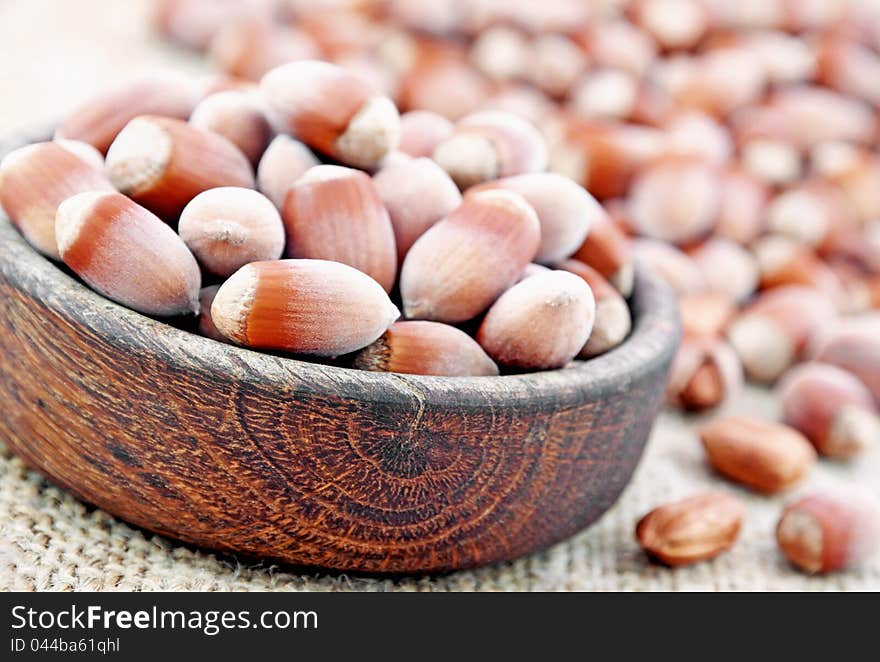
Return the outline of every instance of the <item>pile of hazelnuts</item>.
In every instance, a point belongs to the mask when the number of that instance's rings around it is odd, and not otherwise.
[[[96,291],[135,310],[154,316],[200,315],[199,328],[210,337],[256,349],[319,357],[345,357],[344,363],[360,369],[443,376],[498,375],[500,369],[522,371],[562,368],[576,357],[596,356],[620,343],[630,330],[629,310],[622,295],[595,268],[569,258],[583,247],[594,219],[605,217],[600,204],[580,186],[562,175],[547,173],[547,142],[534,126],[511,112],[474,112],[428,146],[426,132],[403,128],[396,105],[355,74],[327,61],[299,60],[270,70],[255,89],[204,92],[194,82],[168,76],[137,80],[84,104],[61,122],[54,141],[30,145],[8,154],[0,167],[0,198],[11,219],[34,246],[64,263]],[[631,288],[632,274],[614,277]]]

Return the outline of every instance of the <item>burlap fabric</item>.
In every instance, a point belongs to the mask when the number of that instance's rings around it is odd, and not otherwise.
[[[824,578],[808,578],[791,568],[778,553],[772,533],[783,503],[811,487],[841,483],[858,483],[880,489],[880,452],[874,452],[851,466],[822,462],[803,485],[783,497],[771,498],[753,495],[721,481],[706,465],[694,428],[699,419],[687,419],[672,413],[662,414],[637,474],[617,505],[589,530],[543,553],[511,563],[443,576],[385,580],[349,576],[291,573],[275,566],[241,562],[181,545],[130,526],[101,511],[90,508],[26,468],[21,461],[4,451],[0,458],[0,590],[266,590],[403,591],[758,590],[880,590],[880,558],[848,572]],[[671,571],[647,561],[633,539],[634,524],[643,513],[660,503],[708,487],[728,489],[742,496],[748,504],[748,518],[739,541],[730,552],[713,561]],[[773,415],[774,401],[763,392],[752,388],[728,410]]]

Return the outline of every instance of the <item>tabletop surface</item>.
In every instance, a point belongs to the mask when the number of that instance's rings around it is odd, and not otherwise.
[[[785,495],[773,497],[756,496],[720,480],[707,465],[695,429],[702,419],[664,411],[658,421],[639,469],[617,505],[590,529],[545,552],[511,563],[443,576],[388,580],[295,572],[268,565],[241,562],[184,546],[128,525],[81,502],[29,470],[0,443],[0,590],[363,590],[368,591],[535,590],[880,590],[880,557],[850,571],[827,577],[806,577],[787,564],[776,549],[773,531],[783,505],[799,494],[822,485],[856,482],[880,488],[880,449],[851,464],[820,463],[807,480]],[[0,0],[0,134],[56,118],[75,101],[134,72],[170,65],[197,72],[205,67],[196,57],[164,45],[151,35],[148,20],[150,0],[76,0]],[[717,559],[674,571],[648,562],[633,539],[636,520],[657,505],[707,488],[726,489],[744,498],[749,513],[737,545]],[[778,405],[765,389],[750,387],[720,413],[744,413],[778,417]]]

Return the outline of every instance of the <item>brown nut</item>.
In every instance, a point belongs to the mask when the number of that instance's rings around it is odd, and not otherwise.
[[[828,180],[840,188],[854,213],[862,223],[869,223],[880,216],[880,199],[876,194],[880,181],[880,159],[872,152],[858,152],[851,161],[843,165],[838,165],[833,172],[826,175]]]
[[[267,4],[258,0],[208,0],[159,0],[155,5],[153,17],[156,28],[164,36],[185,47],[201,51],[208,46],[212,38],[224,25],[244,20],[250,13],[267,10]]]
[[[713,237],[687,250],[688,253],[701,271],[709,291],[721,293],[737,302],[742,302],[753,296],[759,281],[759,268],[757,262],[751,253],[735,242],[718,237]]]
[[[680,566],[715,557],[730,548],[737,539],[746,513],[745,506],[738,497],[720,492],[706,492],[686,499],[661,506],[651,511],[638,522],[636,529],[637,540],[648,555],[669,566]]]
[[[60,138],[54,138],[53,142],[62,147],[90,165],[100,172],[104,172],[105,163],[103,154],[91,145],[82,141]]]
[[[803,354],[812,336],[823,326],[836,319],[837,313],[833,303],[828,296],[816,289],[795,285],[789,285],[772,289],[760,294],[754,302],[741,312],[728,328],[728,338],[739,356],[750,379],[764,383],[774,381]]]
[[[651,271],[660,278],[680,296],[707,291],[707,285],[703,273],[691,257],[676,247],[658,240],[643,238],[632,241],[631,246],[633,258],[636,264]]]
[[[595,319],[591,333],[586,344],[579,353],[580,358],[589,358],[602,354],[621,344],[632,329],[632,320],[630,310],[623,296],[595,269],[577,260],[569,259],[559,264],[557,268],[574,274],[580,277],[589,285],[595,300]]]
[[[472,188],[468,192],[500,188],[520,193],[536,211],[541,227],[541,243],[535,260],[540,263],[552,264],[565,259],[574,253],[583,243],[595,219],[605,215],[604,210],[589,193],[566,177],[552,173],[530,173],[501,179]]]
[[[856,565],[873,555],[880,546],[880,508],[874,500],[857,494],[839,494],[826,492],[812,494],[800,499],[786,507],[777,525],[776,536],[779,547],[788,560],[800,569],[810,574],[835,572]]]
[[[867,46],[832,32],[824,34],[820,41],[818,51],[818,81],[846,95],[862,99],[867,102],[876,105],[880,102],[880,93],[877,89],[876,82],[880,73],[880,58]]]
[[[665,146],[665,138],[663,132],[656,128],[627,124],[619,124],[573,119],[564,120],[563,136],[561,140],[553,144],[550,159],[549,169],[572,178],[600,200],[624,196],[627,192],[633,176],[649,162],[662,154]]]
[[[845,96],[827,88],[811,85],[783,86],[776,90],[769,101],[770,105],[780,113],[785,131],[792,143],[804,149],[808,149],[817,144],[836,140],[867,144],[873,140],[875,129],[875,120],[873,112],[867,105],[858,100]]]
[[[275,68],[264,76],[260,85],[261,91],[272,112],[277,114],[287,131],[311,147],[331,156],[346,165],[363,168],[375,168],[396,146],[399,138],[400,124],[397,110],[391,100],[375,93],[369,85],[357,76],[334,64],[312,60],[303,60]]]
[[[554,139],[554,128],[558,126],[556,122],[558,110],[552,101],[545,95],[535,88],[516,82],[499,85],[494,93],[481,104],[479,110],[490,110],[506,112],[515,114],[525,119],[531,123],[549,140]]]
[[[356,269],[340,263],[322,260],[294,259],[252,263],[243,267],[225,282],[217,293],[211,309],[211,315],[217,329],[232,342],[252,348],[277,350],[317,356],[336,356],[349,353],[367,346],[381,336],[400,313],[376,281]]]
[[[548,155],[546,142],[536,128],[525,120],[513,114],[500,111],[481,111],[467,116],[457,122],[452,136],[436,146],[432,157],[452,178],[461,189],[484,182],[519,174],[539,172],[546,168]]]
[[[551,271],[551,269],[545,266],[534,263],[529,263],[524,269],[517,281],[520,282],[532,276]]]
[[[151,75],[134,79],[88,100],[73,110],[61,123],[56,130],[55,137],[82,141],[92,145],[102,153],[106,152],[120,131],[134,118],[143,115],[155,115],[183,120],[188,119],[199,99],[199,88],[191,81],[175,75]]]
[[[827,319],[825,328],[815,335],[809,347],[809,354],[813,359],[834,365],[850,372],[861,380],[871,392],[876,402],[880,403],[880,314],[873,313],[844,318],[834,323]]]
[[[746,172],[764,185],[773,186],[779,186],[789,184],[798,180],[802,174],[802,165],[801,154],[797,147],[786,140],[780,138],[756,137],[744,142],[740,149],[741,155],[741,165]]]
[[[272,127],[261,106],[245,92],[231,90],[214,93],[206,97],[196,106],[189,120],[192,125],[221,135],[238,147],[255,167],[258,164],[273,135]]]
[[[258,82],[262,76],[274,68],[295,61],[313,59],[320,56],[320,51],[312,38],[304,31],[276,24],[262,16],[251,15],[227,23],[215,32],[210,44],[209,57],[218,69],[229,75]]]
[[[169,316],[198,313],[201,275],[195,259],[177,234],[156,216],[117,192],[84,192],[66,199],[58,208],[56,219],[56,234],[60,256],[70,268],[94,289],[109,298],[137,311],[156,316]]]
[[[216,294],[219,290],[220,285],[212,285],[201,288],[199,295],[198,331],[203,336],[221,342],[228,342],[225,336],[219,332],[214,324],[211,314],[211,307]]]
[[[212,132],[197,128],[180,120],[154,116],[140,116],[129,122],[116,138],[107,153],[106,168],[110,180],[118,190],[167,221],[175,221],[187,203],[200,193],[209,189],[224,186],[254,188],[253,171],[247,159],[238,148],[224,138]]]
[[[480,72],[493,81],[504,81],[518,79],[524,77],[531,54],[531,43],[522,31],[505,25],[491,26],[478,34],[471,45],[469,54],[472,65]]]
[[[393,287],[397,271],[397,261],[394,234],[390,219],[377,190],[369,176],[359,170],[333,165],[318,165],[306,172],[287,192],[282,214],[287,236],[286,256],[290,257],[332,260],[349,265],[371,276],[388,292]]]
[[[425,110],[414,110],[402,114],[400,118],[401,131],[399,143],[397,149],[413,157],[430,157],[437,145],[451,136],[454,131],[454,125],[446,118],[436,113]]]
[[[568,37],[560,34],[539,34],[531,42],[531,55],[525,63],[524,77],[550,97],[563,98],[588,65],[586,56],[576,43]]]
[[[666,153],[671,156],[701,159],[705,162],[717,167],[724,167],[731,159],[735,147],[729,131],[726,126],[707,114],[696,111],[683,111],[672,114],[663,124],[666,134]],[[724,172],[720,171],[715,174],[719,178],[719,184],[723,187]],[[719,215],[721,210],[719,205]]]
[[[259,190],[270,199],[280,211],[283,207],[288,190],[307,170],[321,163],[313,153],[302,143],[286,135],[277,135],[266,149],[261,158],[257,170],[257,182]]]
[[[710,26],[710,16],[706,4],[697,0],[638,0],[629,5],[628,9],[633,22],[651,35],[664,50],[688,50],[697,45]]]
[[[571,99],[568,106],[574,115],[589,121],[625,121],[633,119],[638,112],[644,86],[638,78],[626,71],[615,69],[602,69],[586,73],[573,84],[570,95]]]
[[[817,247],[825,243],[835,226],[847,221],[845,209],[839,193],[831,187],[815,181],[805,181],[790,187],[776,195],[769,203],[766,211],[768,231],[786,236],[812,247]]]
[[[651,72],[662,92],[668,96],[676,107],[698,110],[719,117],[723,117],[756,101],[762,93],[767,82],[766,71],[757,55],[743,46],[726,45],[691,56],[681,55],[660,60]]]
[[[535,370],[561,368],[574,358],[588,341],[595,320],[596,304],[590,288],[582,278],[566,271],[553,271],[533,276],[518,283],[501,295],[488,311],[477,333],[476,339],[486,352],[500,365],[521,369]]]
[[[805,363],[790,370],[779,383],[777,392],[782,402],[784,422],[803,433],[813,444],[819,453],[827,457],[847,459],[880,442],[880,423],[871,393],[859,379],[847,371],[829,364],[815,363]]]
[[[229,276],[247,263],[281,258],[285,242],[284,226],[277,210],[266,197],[254,190],[234,187],[220,187],[200,193],[187,204],[180,216],[178,232],[184,242],[207,272],[219,276]]]
[[[765,208],[769,195],[767,187],[759,180],[743,169],[733,167],[725,170],[721,176],[721,202],[714,230],[716,237],[728,239],[746,247],[763,232],[765,224]]]
[[[683,331],[686,336],[697,338],[706,338],[723,337],[729,324],[734,317],[737,311],[735,303],[731,297],[724,293],[709,291],[686,294],[679,297],[678,302]]]
[[[393,323],[380,338],[357,354],[353,364],[355,368],[371,371],[426,375],[453,376],[498,376],[498,367],[473,338],[457,328],[437,322],[423,321],[401,321]]]
[[[643,77],[654,62],[657,54],[656,44],[652,37],[639,27],[621,18],[596,17],[579,28],[573,36],[576,42],[598,66],[626,70],[639,77]]]
[[[634,282],[634,268],[628,239],[607,214],[597,214],[592,220],[589,231],[584,241],[571,257],[593,268],[605,278],[625,297],[630,296]]]
[[[435,40],[419,40],[407,35],[403,40],[407,43],[403,50],[410,53],[409,62],[399,67],[403,74],[398,99],[402,108],[430,111],[454,121],[470,113],[484,103],[489,94],[489,82],[467,62],[465,49],[449,42],[440,43]],[[450,94],[449,90],[455,90],[455,94]]]
[[[415,242],[404,260],[400,278],[400,286],[405,316],[409,318],[428,319],[453,323],[469,320],[483,312],[495,299],[518,279],[525,267],[536,256],[540,239],[540,226],[533,208],[518,194],[503,190],[490,190],[467,195],[461,205],[444,219],[434,225]]]
[[[766,235],[756,242],[752,248],[760,273],[760,287],[765,290],[782,286],[800,285],[814,288],[823,292],[839,307],[845,306],[845,294],[842,285],[836,275],[827,264],[823,262],[813,250],[799,242],[781,235]]]
[[[373,178],[373,182],[388,213],[394,232],[399,264],[415,241],[435,223],[446,216],[461,204],[462,197],[456,185],[444,170],[428,158],[420,157],[401,161],[383,167]]]
[[[635,230],[643,236],[673,243],[685,243],[699,239],[710,232],[717,216],[721,199],[720,180],[713,167],[698,158],[672,157],[654,163],[639,173],[633,182],[628,203],[628,215]],[[687,191],[686,196],[681,193],[682,189]]]
[[[12,222],[32,246],[44,254],[55,259],[60,259],[55,233],[55,216],[59,204],[74,194],[89,191],[113,191],[113,187],[102,172],[78,157],[58,143],[46,142],[22,147],[7,154],[0,163],[0,203]]]
[[[742,387],[743,377],[742,367],[736,354],[730,345],[721,338],[708,336],[698,337],[689,336],[684,338],[671,368],[667,384],[667,404],[689,411],[701,411],[719,406],[737,394]]]
[[[816,454],[812,446],[800,432],[788,426],[758,419],[742,417],[728,417],[714,420],[700,427],[699,433],[710,463],[721,474],[728,478],[760,492],[773,493],[786,489],[803,478],[816,462]]]

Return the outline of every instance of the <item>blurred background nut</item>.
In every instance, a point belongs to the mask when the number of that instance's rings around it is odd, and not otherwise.
[[[765,290],[786,286],[806,286],[822,292],[842,311],[846,308],[846,294],[836,274],[811,248],[796,240],[780,235],[768,234],[754,243],[753,252],[760,274],[760,287]]]
[[[740,499],[732,495],[714,491],[698,494],[688,498],[661,506],[651,511],[638,522],[636,529],[636,539],[648,555],[669,566],[680,566],[715,557],[727,550],[735,543],[746,515],[745,505]]]
[[[705,291],[707,286],[703,273],[693,259],[675,246],[658,240],[646,238],[641,238],[631,241],[632,252],[635,263],[641,267],[649,270],[659,277],[679,295],[685,295]]]
[[[763,232],[765,225],[765,208],[769,195],[768,189],[762,182],[740,167],[727,167],[720,176],[721,186],[719,210],[714,229],[715,236],[728,239],[744,246],[748,245]]]
[[[575,118],[563,118],[562,138],[554,144],[549,158],[551,170],[569,176],[600,200],[622,196],[627,193],[632,178],[651,161],[663,153],[665,142],[663,132],[657,128],[631,124],[600,122]]]
[[[742,366],[735,352],[727,342],[719,337],[706,336],[698,337],[691,336],[684,338],[671,368],[667,384],[667,404],[689,411],[701,411],[716,407],[736,396],[742,386],[743,378]]]
[[[319,48],[312,38],[304,32],[273,23],[264,17],[251,15],[234,21],[227,21],[215,33],[210,43],[209,56],[217,68],[230,75],[258,82],[262,76],[274,68],[290,62],[313,59],[320,56]]]
[[[787,506],[776,527],[776,538],[781,551],[792,564],[807,573],[826,573],[842,570],[858,564],[875,554],[880,546],[880,509],[875,500],[860,495],[831,492],[812,493]]]
[[[694,246],[687,251],[702,273],[708,290],[725,294],[738,303],[746,301],[754,294],[759,281],[759,267],[751,253],[736,243],[719,237],[713,237]]]
[[[594,217],[587,235],[580,247],[576,250],[572,257],[596,270],[625,297],[629,297],[633,288],[634,278],[633,259],[628,239],[605,212]]]
[[[880,422],[872,395],[865,385],[852,374],[833,365],[812,362],[797,366],[788,372],[779,383],[777,390],[783,406],[783,416],[785,423],[802,432],[814,445],[819,453],[828,457],[843,459],[851,458],[872,447],[877,446],[880,441]]]
[[[201,50],[207,48],[215,34],[226,25],[244,20],[255,15],[270,16],[272,4],[271,0],[157,0],[154,9],[154,19],[157,29],[165,36],[192,49]]]
[[[716,419],[699,427],[699,434],[710,463],[721,475],[760,492],[769,494],[781,491],[800,481],[815,464],[816,454],[811,444],[796,430],[788,426],[754,418],[738,417],[729,417]]]
[[[819,329],[837,317],[836,309],[828,296],[816,289],[795,285],[789,285],[775,288],[762,293],[738,315],[728,328],[728,338],[739,356],[747,375],[756,382],[773,382],[804,353],[810,340]]]
[[[463,189],[476,184],[518,174],[538,172],[544,170],[547,164],[547,147],[544,139],[534,126],[516,115],[499,111],[481,111],[467,116],[457,122],[452,136],[436,146],[432,157],[452,178]]]
[[[729,324],[736,314],[737,308],[735,301],[727,294],[716,291],[707,291],[681,295],[678,301],[684,335],[696,338],[723,338]]]
[[[861,380],[871,392],[876,402],[880,402],[880,313],[869,313],[863,315],[850,317],[830,322],[815,335],[809,349],[809,357],[822,362],[832,364],[850,372]]]

